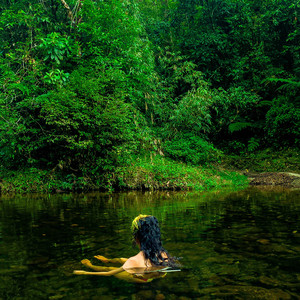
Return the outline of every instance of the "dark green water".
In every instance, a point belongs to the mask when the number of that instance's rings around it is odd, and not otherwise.
[[[0,299],[183,299],[300,299],[300,202],[299,191],[286,190],[258,189],[253,188],[238,192],[222,191],[203,193],[140,193],[136,192],[115,194],[39,195],[0,197]],[[114,277],[76,276],[71,273],[75,269],[85,269],[80,264],[80,259],[87,258],[97,263],[93,256],[99,254],[110,257],[128,257],[136,254],[138,250],[132,247],[130,229],[132,218],[141,213],[154,215],[160,220],[164,245],[171,255],[182,257],[183,271],[169,274],[165,277],[146,284],[138,284],[123,282]]]

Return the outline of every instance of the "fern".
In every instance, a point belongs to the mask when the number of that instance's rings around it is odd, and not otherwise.
[[[263,100],[259,102],[257,106],[257,107],[270,106],[272,105],[272,101],[268,100]]]
[[[21,83],[12,83],[11,85],[10,83],[10,88],[11,90],[16,89],[22,92],[23,95],[29,95],[30,92],[27,86]]]
[[[252,137],[248,142],[248,147],[247,147],[249,152],[252,152],[256,150],[260,145],[259,140],[256,138]]]
[[[236,122],[231,124],[230,124],[228,128],[231,134],[232,133],[237,131],[241,131],[241,130],[246,128],[249,127],[253,127],[253,124],[248,122]]]
[[[296,88],[296,89],[300,88],[300,81],[296,81],[298,80],[295,78],[286,79],[282,78],[268,78],[263,82],[272,82],[279,83],[277,82],[284,83],[277,89],[280,90],[287,90]]]

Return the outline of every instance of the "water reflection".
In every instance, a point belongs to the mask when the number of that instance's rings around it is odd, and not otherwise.
[[[8,196],[0,198],[0,298],[7,299],[23,298],[34,299],[126,299],[178,299],[179,297],[213,299],[299,299],[300,289],[300,262],[299,258],[300,246],[300,200],[298,191],[278,189],[252,189],[237,192],[221,191],[206,193],[135,193],[107,194],[95,193],[89,194]],[[138,250],[131,247],[130,225],[133,218],[140,213],[155,215],[160,221],[164,246],[171,255],[183,257],[182,262],[187,270],[174,273],[145,285],[138,285],[120,281],[115,278],[89,278],[71,275],[73,270],[81,268],[80,263],[81,259],[86,258],[93,260],[93,256],[98,254],[110,257],[129,257],[136,254]]]

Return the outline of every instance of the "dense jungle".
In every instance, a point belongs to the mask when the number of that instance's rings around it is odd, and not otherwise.
[[[241,173],[254,172],[299,172],[300,118],[300,28],[299,24],[300,4],[299,0],[125,0],[31,0],[0,0],[0,188],[2,193],[11,192],[152,189],[191,189],[200,190],[216,187],[245,185],[248,179]]]

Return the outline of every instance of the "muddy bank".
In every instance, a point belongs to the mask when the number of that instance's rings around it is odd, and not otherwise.
[[[300,174],[287,172],[274,172],[256,173],[244,172],[243,174],[247,176],[249,181],[250,186],[251,185],[260,185],[277,186],[281,186],[295,188],[300,188]]]

